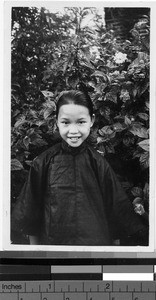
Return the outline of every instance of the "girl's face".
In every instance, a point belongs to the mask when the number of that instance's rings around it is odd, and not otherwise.
[[[59,127],[59,132],[63,140],[65,140],[69,145],[73,147],[77,147],[81,145],[83,142],[88,136],[90,132],[90,128],[92,127],[94,120],[94,116],[92,119],[90,115],[88,108],[84,106],[71,103],[72,104],[66,104],[61,106],[59,110],[57,121],[58,129]]]

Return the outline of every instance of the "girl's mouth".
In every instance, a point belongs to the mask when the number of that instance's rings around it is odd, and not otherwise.
[[[72,142],[76,142],[81,138],[79,137],[69,137],[69,138]]]

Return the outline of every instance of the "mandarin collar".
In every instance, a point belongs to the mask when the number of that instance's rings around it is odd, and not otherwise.
[[[62,140],[61,146],[64,151],[73,155],[76,155],[82,152],[86,149],[87,144],[85,140],[81,145],[77,147],[73,147],[69,145],[66,141]]]

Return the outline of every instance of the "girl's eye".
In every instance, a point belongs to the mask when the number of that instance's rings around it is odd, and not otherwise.
[[[70,123],[67,121],[62,121],[62,124],[67,125]]]
[[[83,121],[80,121],[77,123],[81,124],[85,124],[87,122]]]

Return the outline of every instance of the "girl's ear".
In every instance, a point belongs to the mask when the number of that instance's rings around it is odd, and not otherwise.
[[[93,126],[95,119],[95,115],[93,113],[91,120],[91,128]]]

